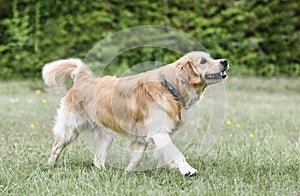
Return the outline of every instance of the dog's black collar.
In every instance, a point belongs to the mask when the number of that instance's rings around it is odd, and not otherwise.
[[[165,75],[162,73],[160,73],[160,80],[163,85],[176,99],[177,100],[179,101],[183,108],[184,107],[185,109],[185,102],[182,96],[165,78]]]

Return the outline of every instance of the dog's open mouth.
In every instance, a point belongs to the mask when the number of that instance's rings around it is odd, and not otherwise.
[[[209,73],[205,74],[205,79],[208,80],[221,80],[227,78],[227,75],[225,71],[222,71],[218,73]]]

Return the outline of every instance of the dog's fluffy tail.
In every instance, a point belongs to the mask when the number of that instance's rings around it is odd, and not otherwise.
[[[64,84],[70,79],[72,79],[75,83],[79,78],[84,77],[90,77],[94,75],[92,73],[85,64],[79,59],[75,59],[71,58],[72,59],[68,59],[60,60],[48,63],[44,65],[42,72],[43,79],[46,85],[50,87],[55,86],[63,85]]]

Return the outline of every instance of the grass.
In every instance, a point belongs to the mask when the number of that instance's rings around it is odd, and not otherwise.
[[[124,172],[124,170],[108,166],[105,171],[98,170],[92,166],[92,155],[80,139],[74,142],[63,154],[56,167],[49,167],[45,164],[48,158],[53,140],[51,129],[61,94],[43,92],[39,95],[35,94],[35,89],[43,89],[42,83],[25,81],[5,82],[0,82],[0,140],[1,144],[0,173],[0,195],[141,195],[145,194],[150,195],[299,195],[300,186],[299,173],[300,159],[299,155],[300,111],[300,80],[277,79],[237,78],[230,78],[226,83],[227,114],[225,119],[232,123],[225,124],[217,143],[211,151],[203,156],[198,153],[197,139],[201,138],[201,133],[184,153],[191,165],[198,169],[199,174],[192,178],[183,177],[176,171],[164,169],[159,169],[137,172]],[[198,131],[202,133],[208,123],[209,116],[204,116]],[[202,110],[209,110],[209,95],[201,103]]]

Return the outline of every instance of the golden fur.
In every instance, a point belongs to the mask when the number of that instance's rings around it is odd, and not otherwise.
[[[206,79],[206,74],[223,74],[228,68],[221,63],[223,59],[219,60],[212,59],[207,53],[201,52],[191,52],[173,63],[151,71],[146,72],[136,75],[122,78],[118,78],[113,76],[107,76],[99,78],[95,77],[85,64],[77,59],[71,59],[56,61],[45,65],[43,69],[43,79],[48,86],[54,86],[65,82],[70,78],[74,81],[74,85],[62,100],[54,132],[56,139],[49,162],[51,164],[56,162],[62,149],[73,140],[76,139],[77,135],[84,129],[98,130],[99,138],[99,146],[103,138],[103,134],[111,139],[110,135],[115,132],[129,136],[132,140],[131,148],[141,149],[141,151],[133,150],[142,154],[146,147],[150,143],[160,143],[160,141],[155,142],[155,138],[168,138],[168,134],[178,128],[182,122],[181,114],[182,110],[190,108],[200,97],[207,85],[219,82],[226,78],[210,79]],[[179,92],[185,102],[184,106],[176,99],[162,83],[160,77],[162,73],[168,82]],[[95,156],[96,162],[96,166],[104,168],[105,156],[101,157],[109,147],[111,143],[107,142],[104,146],[105,150],[101,149],[102,154]],[[161,130],[157,130],[157,123],[163,123],[161,121],[153,123],[153,117],[158,114],[165,114],[166,121],[166,125],[162,126]],[[175,163],[175,166],[184,174],[194,175],[195,171],[191,168],[185,169],[179,167],[188,167]],[[135,158],[132,154],[131,166],[127,169],[131,170],[139,164],[140,158]],[[157,135],[158,132],[164,136]],[[102,159],[100,164],[98,158]]]

